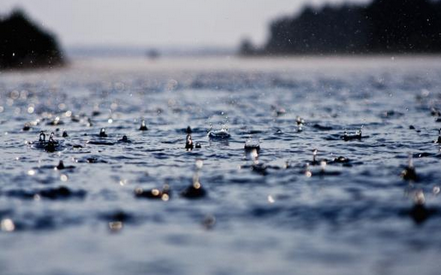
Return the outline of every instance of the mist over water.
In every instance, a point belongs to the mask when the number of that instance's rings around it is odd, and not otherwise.
[[[439,193],[441,181],[439,144],[433,142],[438,139],[441,78],[441,59],[436,56],[395,57],[373,56],[354,58],[343,57],[265,58],[257,59],[217,58],[101,59],[75,60],[67,67],[60,70],[0,73],[0,243],[0,266],[4,274],[69,274],[355,274],[439,274],[441,203]],[[135,189],[161,189],[168,183],[171,193],[167,200],[135,196]],[[207,196],[194,200],[180,194],[196,181],[203,186]],[[399,175],[407,168],[409,154],[413,155],[413,164],[419,179],[404,179]],[[208,139],[209,130],[228,129],[229,139]],[[191,138],[202,147],[186,151],[187,126],[191,126]],[[48,152],[48,143],[38,143],[41,130],[47,140],[54,131],[54,152]],[[247,141],[260,146],[258,156],[246,153],[244,146]],[[148,130],[139,131],[143,119]],[[99,133],[104,127],[106,136]]]

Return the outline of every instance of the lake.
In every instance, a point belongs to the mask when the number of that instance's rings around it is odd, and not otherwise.
[[[174,274],[178,275],[211,274],[439,274],[441,245],[440,148],[437,141],[441,124],[441,56],[368,56],[364,57],[226,58],[76,59],[66,68],[48,71],[4,72],[0,74],[0,244],[0,266],[2,274]],[[190,126],[194,150],[186,150],[187,126]],[[217,136],[223,128],[230,136]],[[139,130],[143,119],[147,130]]]

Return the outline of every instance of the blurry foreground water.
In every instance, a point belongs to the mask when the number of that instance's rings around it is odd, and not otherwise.
[[[62,70],[0,74],[0,274],[189,274],[440,274],[441,233],[441,177],[439,145],[433,142],[438,138],[441,104],[441,57],[376,57],[372,58],[238,59],[79,60]],[[163,200],[135,197],[135,188],[160,188],[167,183],[170,187],[170,196]],[[202,185],[208,196],[194,200],[181,197],[179,193],[192,184],[194,176]],[[38,142],[40,131],[45,131],[46,142],[53,131],[58,142],[54,152],[46,152]],[[418,180],[404,180],[399,176],[408,163],[408,154],[412,154]],[[206,133],[211,129],[218,130],[227,127],[231,138],[210,141]],[[202,146],[191,151],[185,151],[186,127],[191,125],[193,142]],[[260,146],[258,159],[245,155],[245,141]],[[362,138],[342,139],[345,131],[352,137],[362,128]],[[148,131],[139,130],[143,118]],[[65,169],[54,169],[62,159]],[[98,137],[103,127],[108,137]],[[201,168],[196,176],[196,160]],[[121,142],[124,134],[130,142]],[[318,152],[313,162],[314,148]]]

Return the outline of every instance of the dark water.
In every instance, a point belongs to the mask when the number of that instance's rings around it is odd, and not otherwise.
[[[138,60],[101,60],[79,61],[62,71],[0,74],[0,206],[1,232],[0,267],[3,274],[362,274],[439,274],[441,245],[441,201],[438,195],[441,178],[439,145],[435,143],[441,123],[436,122],[438,115],[432,108],[441,109],[441,59],[437,57],[394,58],[286,59],[238,60],[234,59],[160,60],[153,62]],[[197,174],[207,196],[195,200],[180,196],[180,192],[192,184],[197,159],[203,166]],[[172,190],[168,201],[135,197],[135,188],[161,188],[166,182]],[[52,131],[58,143],[53,152],[46,152],[38,142],[40,131],[45,131],[46,141]],[[412,154],[418,181],[403,180],[400,175],[407,165],[408,154]],[[249,139],[260,144],[260,152],[255,164],[245,153],[244,144]],[[227,127],[231,136],[228,140],[209,140],[207,133],[211,127],[215,130]],[[202,147],[189,152],[185,149],[186,127],[191,125],[193,141]],[[341,138],[345,131],[351,134],[362,128],[362,137],[346,141]],[[328,160],[324,169],[312,162],[314,148],[318,150],[316,161]],[[147,131],[138,131],[142,119],[146,121]],[[107,137],[98,137],[101,127],[106,129]],[[66,169],[54,170],[61,159]],[[303,119],[300,132],[296,120],[299,116]],[[118,142],[125,134],[131,142]],[[349,160],[333,161],[340,156]],[[61,137],[64,130],[69,137]]]

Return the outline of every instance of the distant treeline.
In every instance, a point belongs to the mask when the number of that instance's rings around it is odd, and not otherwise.
[[[278,19],[271,24],[269,41],[262,47],[256,47],[248,40],[243,41],[239,53],[246,55],[267,55],[272,54],[276,55],[295,54],[358,54],[381,53],[441,53],[441,2],[437,0],[375,0],[366,6],[347,4],[336,7],[328,6],[318,9],[307,7],[296,17],[287,17]]]
[[[14,69],[58,66],[64,63],[62,53],[54,36],[44,31],[35,24],[30,21],[22,11],[16,10],[6,17],[0,19],[0,69]]]

